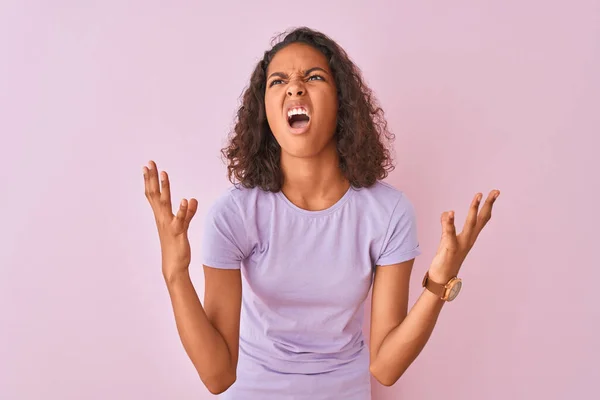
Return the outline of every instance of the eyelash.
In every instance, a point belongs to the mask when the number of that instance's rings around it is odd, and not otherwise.
[[[319,78],[318,80],[324,81],[325,80],[321,75],[315,74],[316,75],[312,75],[308,78],[309,82],[312,78]]]
[[[318,80],[325,81],[325,80],[321,75],[315,74],[307,78],[307,82],[308,81],[312,80],[312,78],[318,78]],[[279,79],[277,79],[272,81],[271,82],[269,86],[270,87],[271,87],[279,83],[276,82],[283,82],[283,80]]]

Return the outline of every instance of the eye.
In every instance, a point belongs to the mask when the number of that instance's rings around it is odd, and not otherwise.
[[[269,87],[271,87],[275,85],[283,83],[283,80],[279,79],[275,79],[277,80],[272,80],[269,85]]]
[[[308,81],[315,80],[320,80],[324,81],[324,78],[322,76],[318,75],[314,74],[316,75],[311,75],[308,79]]]

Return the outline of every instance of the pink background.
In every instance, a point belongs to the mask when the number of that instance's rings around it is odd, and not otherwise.
[[[503,190],[492,221],[463,267],[464,291],[459,300],[445,308],[430,343],[404,377],[391,389],[374,384],[373,399],[584,399],[597,392],[600,321],[598,239],[600,88],[600,1],[400,1],[205,2],[197,1],[3,1],[0,5],[0,169],[2,193],[0,200],[0,398],[5,400],[210,399],[179,343],[161,273],[158,241],[150,209],[143,194],[142,165],[151,157],[171,173],[175,198],[197,196],[201,208],[191,230],[195,256],[200,253],[201,221],[209,204],[228,186],[219,153],[250,72],[275,32],[304,24],[324,31],[342,44],[361,68],[385,109],[396,138],[398,168],[388,181],[406,191],[416,205],[423,253],[416,263],[410,297],[414,300],[439,238],[439,214],[455,208],[460,225],[475,191]],[[191,268],[200,293],[203,287],[201,266],[195,261]]]

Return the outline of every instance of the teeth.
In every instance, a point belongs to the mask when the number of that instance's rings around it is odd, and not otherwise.
[[[308,115],[308,113],[306,109],[302,108],[293,108],[288,110],[288,115],[287,113],[288,118],[292,116],[293,115],[297,115],[301,114],[309,116]]]

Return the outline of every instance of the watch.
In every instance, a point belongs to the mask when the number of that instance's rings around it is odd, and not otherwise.
[[[435,282],[429,278],[429,272],[427,272],[423,279],[422,286],[439,297],[442,301],[451,301],[455,299],[458,295],[462,287],[462,281],[460,278],[456,277],[451,278],[446,284]]]

